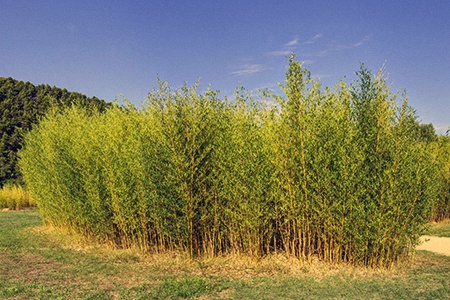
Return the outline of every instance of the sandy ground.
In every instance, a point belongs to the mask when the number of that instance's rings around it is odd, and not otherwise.
[[[450,238],[443,237],[429,236],[421,236],[420,240],[423,242],[418,246],[417,246],[416,250],[424,250],[450,256]]]

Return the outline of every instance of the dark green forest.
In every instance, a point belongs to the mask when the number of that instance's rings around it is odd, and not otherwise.
[[[74,105],[84,107],[94,111],[103,112],[111,104],[95,97],[89,97],[77,92],[70,92],[66,89],[48,85],[48,84],[33,85],[32,83],[17,80],[10,77],[8,78],[0,77],[0,188],[7,183],[22,183],[22,176],[17,163],[18,159],[17,152],[23,147],[23,134],[31,129],[49,109],[51,107],[57,107],[61,108]]]

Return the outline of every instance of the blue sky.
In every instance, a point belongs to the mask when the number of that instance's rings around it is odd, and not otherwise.
[[[432,123],[441,134],[450,127],[450,0],[348,1],[285,1],[281,0],[243,1],[230,0],[174,1],[169,0],[141,1],[85,1],[49,0],[43,1],[3,0],[0,9],[0,75],[39,84],[44,83],[112,101],[122,94],[139,106],[157,82],[157,76],[174,87],[180,87],[185,81],[190,85],[200,79],[200,89],[205,89],[209,84],[223,96],[232,95],[235,88],[241,84],[248,89],[269,88],[278,91],[278,83],[284,81],[287,55],[293,50],[315,78],[320,78],[325,85],[333,85],[342,77],[348,82],[354,80],[361,61],[375,73],[384,64],[393,90],[406,89],[410,102],[423,123]]]

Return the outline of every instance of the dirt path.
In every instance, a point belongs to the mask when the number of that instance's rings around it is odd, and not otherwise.
[[[421,236],[420,240],[423,242],[418,246],[417,246],[416,250],[424,250],[441,254],[445,255],[450,256],[450,238],[443,237],[429,236]]]

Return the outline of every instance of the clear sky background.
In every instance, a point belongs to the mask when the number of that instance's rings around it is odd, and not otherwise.
[[[315,78],[319,77],[325,85],[333,85],[342,77],[348,82],[356,79],[355,73],[362,62],[376,73],[384,63],[393,90],[406,89],[410,103],[416,110],[422,123],[433,123],[438,132],[443,133],[450,127],[450,0],[369,0],[301,1],[265,0],[258,1],[216,0],[94,1],[47,0],[43,1],[0,0],[0,76],[55,86],[112,101],[122,94],[138,106],[157,83],[158,77],[175,87],[180,87],[185,81],[190,85],[200,79],[200,90],[205,89],[209,84],[223,96],[231,96],[237,86],[242,85],[248,89],[269,88],[279,92],[278,83],[284,81],[287,57],[293,50]]]

